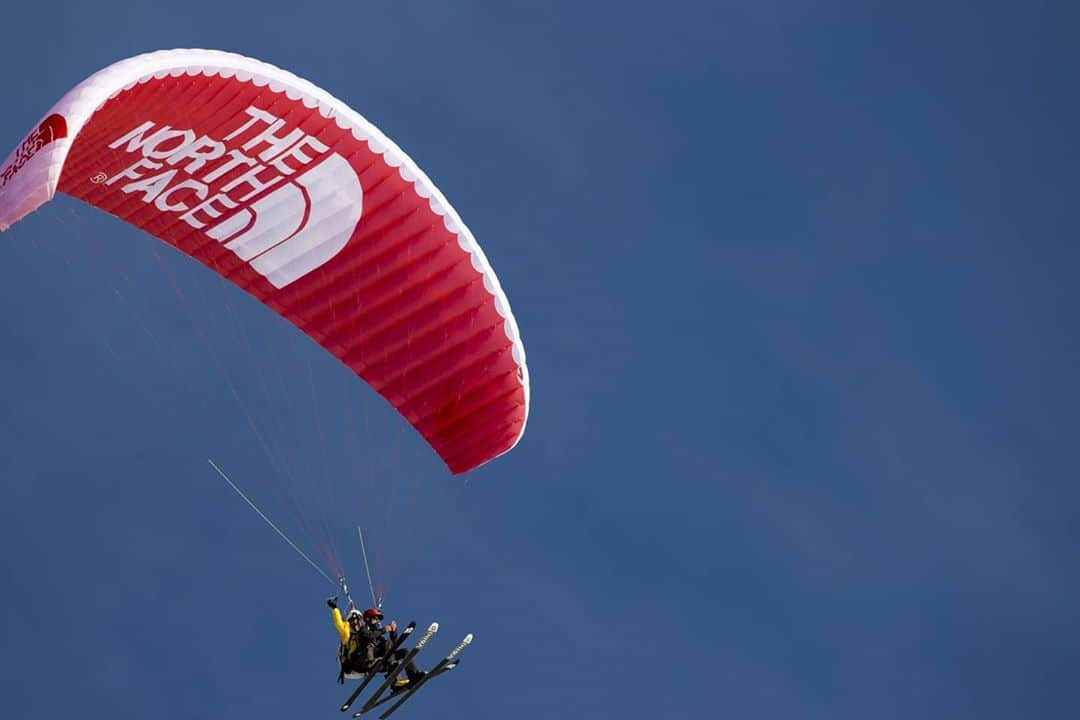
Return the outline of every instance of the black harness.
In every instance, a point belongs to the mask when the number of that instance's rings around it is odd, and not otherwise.
[[[385,643],[384,630],[373,631],[367,627],[365,623],[359,632],[353,629],[350,623],[350,636],[348,642],[339,644],[338,654],[339,668],[338,683],[343,684],[346,671],[351,670],[366,673],[378,668],[385,653]],[[372,658],[365,657],[369,647],[373,649]],[[355,640],[354,652],[349,653],[349,645]],[[380,644],[384,645],[382,654],[377,652]]]

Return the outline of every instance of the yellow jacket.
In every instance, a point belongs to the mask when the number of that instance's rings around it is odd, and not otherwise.
[[[349,626],[343,619],[339,609],[335,607],[332,610],[332,617],[337,631],[338,631],[342,644],[348,645],[351,634],[351,630]]]

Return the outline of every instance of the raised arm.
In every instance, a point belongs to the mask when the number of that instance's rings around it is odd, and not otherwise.
[[[336,598],[328,598],[327,603],[331,609],[332,617],[335,627],[339,634],[342,643],[347,645],[350,634],[350,629],[347,623],[344,621],[338,608]]]

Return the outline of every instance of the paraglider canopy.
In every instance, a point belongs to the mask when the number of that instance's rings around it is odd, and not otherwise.
[[[202,50],[169,50],[142,55],[108,66],[68,92],[0,165],[0,230],[4,230],[61,191],[135,225],[219,273],[287,319],[367,381],[415,427],[456,474],[470,470],[513,448],[524,432],[529,406],[529,379],[523,345],[505,293],[478,244],[449,203],[411,159],[367,120],[325,91],[279,68],[231,53]]]

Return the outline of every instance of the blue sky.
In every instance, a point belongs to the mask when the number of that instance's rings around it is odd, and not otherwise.
[[[1070,3],[676,2],[662,4],[545,2],[114,3],[5,6],[0,143],[11,148],[66,90],[103,66],[140,52],[181,46],[232,50],[287,68],[343,99],[394,139],[436,182],[477,237],[508,293],[528,352],[534,405],[520,446],[461,482],[385,404],[286,324],[169,248],[90,208],[62,196],[0,236],[3,402],[0,406],[1,685],[7,717],[334,718],[342,698],[324,599],[333,589],[271,532],[207,466],[211,456],[316,559],[318,539],[330,535],[359,602],[365,591],[354,527],[362,522],[391,616],[443,624],[425,665],[471,630],[477,636],[459,671],[412,701],[399,717],[456,717],[1069,718],[1080,712],[1078,586],[1078,296],[1077,10]]]

